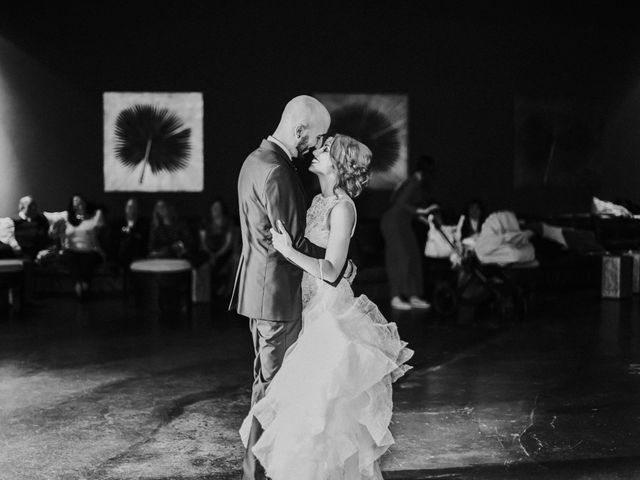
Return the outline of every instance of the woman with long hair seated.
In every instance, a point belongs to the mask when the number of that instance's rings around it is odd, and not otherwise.
[[[149,237],[149,246],[148,250],[150,258],[177,258],[188,259],[191,249],[191,241],[189,233],[184,223],[179,220],[174,208],[163,200],[158,200],[155,205],[152,213],[151,226]]]
[[[234,230],[225,202],[220,198],[215,198],[211,204],[207,218],[202,223],[199,230],[200,240],[200,247],[210,266],[211,274],[212,295],[225,298],[231,294],[232,284],[235,273],[234,245],[236,241]]]
[[[470,237],[477,238],[481,231],[483,223],[486,217],[486,212],[482,201],[478,199],[472,199],[466,204],[464,212],[461,216],[458,223],[460,241]]]
[[[81,298],[87,294],[91,280],[96,270],[104,260],[104,253],[99,241],[99,230],[105,225],[103,212],[92,205],[80,194],[75,194],[70,197],[66,211],[58,215],[51,228],[52,236],[60,239],[62,250],[62,257],[68,266],[74,282],[74,289],[77,297]]]

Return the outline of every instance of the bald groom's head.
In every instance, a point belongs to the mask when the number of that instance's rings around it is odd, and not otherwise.
[[[301,95],[294,98],[288,102],[283,111],[279,125],[274,133],[274,137],[286,145],[293,157],[305,153],[309,150],[316,147],[319,141],[329,128],[331,120],[329,112],[323,104],[313,97],[305,95]]]

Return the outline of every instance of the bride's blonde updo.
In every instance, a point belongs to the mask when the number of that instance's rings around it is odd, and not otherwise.
[[[357,197],[362,191],[369,180],[370,166],[372,155],[371,151],[367,146],[351,137],[344,135],[336,134],[333,139],[330,149],[330,154],[332,161],[337,173],[337,181],[333,192],[340,188],[344,190],[351,198]]]

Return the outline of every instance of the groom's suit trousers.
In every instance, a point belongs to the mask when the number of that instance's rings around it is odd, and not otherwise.
[[[297,319],[287,322],[280,322],[251,318],[250,325],[255,352],[254,371],[254,378],[251,402],[252,406],[264,396],[267,388],[281,366],[287,349],[297,340],[301,327],[301,319]],[[262,467],[253,454],[252,447],[258,440],[263,431],[257,419],[253,418],[243,465],[243,480],[262,480],[266,478]]]

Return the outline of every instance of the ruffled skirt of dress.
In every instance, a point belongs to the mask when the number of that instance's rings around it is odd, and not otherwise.
[[[399,337],[396,324],[387,322],[374,303],[364,295],[356,298],[339,288],[321,286],[303,311],[303,330],[296,344],[289,349],[282,367],[272,382],[264,398],[255,405],[241,427],[241,437],[246,447],[252,416],[257,418],[265,431],[252,449],[269,477],[274,480],[347,480],[382,479],[377,461],[394,442],[389,429],[392,413],[392,383],[412,367],[404,364],[414,354]]]

